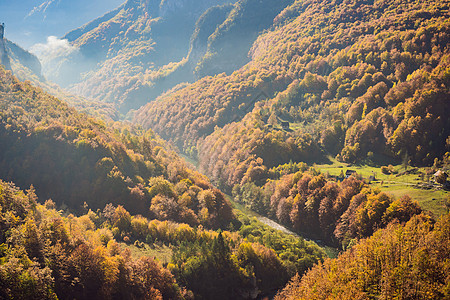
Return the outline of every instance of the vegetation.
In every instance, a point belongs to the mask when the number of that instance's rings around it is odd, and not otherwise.
[[[337,246],[342,245],[344,249],[355,242],[353,240],[371,236],[376,229],[384,227],[391,222],[405,222],[415,215],[420,214],[422,210],[417,203],[407,196],[398,199],[394,199],[388,195],[375,189],[371,189],[362,181],[352,176],[340,182],[328,179],[322,174],[313,169],[309,172],[299,172],[283,176],[278,180],[268,182],[263,187],[259,187],[252,182],[241,185],[236,185],[233,189],[233,195],[236,201],[243,203],[250,208],[304,234],[320,239],[331,245]]]
[[[51,51],[42,55],[44,74],[52,81],[69,88],[71,92],[101,103],[112,103],[116,109],[125,115],[132,109],[136,109],[162,93],[180,83],[194,80],[191,63],[196,64],[196,60],[188,64],[188,56],[190,45],[190,39],[196,28],[196,21],[208,8],[233,1],[207,0],[198,2],[190,1],[173,4],[169,1],[160,1],[128,0],[117,9],[69,33],[65,37],[70,43],[65,51],[57,53]]]
[[[103,208],[107,203],[121,204],[133,213],[184,222],[194,225],[201,224],[211,228],[226,227],[234,219],[230,205],[221,192],[213,187],[205,177],[198,173],[189,169],[174,152],[165,150],[165,144],[150,131],[137,135],[131,134],[132,129],[118,124],[111,124],[115,131],[108,129],[104,123],[77,112],[60,101],[25,82],[20,82],[8,72],[0,70],[0,175],[4,178],[15,182],[21,186],[35,185],[38,195],[46,199],[51,198],[59,205],[63,204],[78,211],[84,207],[83,203],[95,209]]]
[[[441,159],[448,150],[449,119],[445,112],[449,109],[449,61],[448,46],[449,26],[448,2],[386,1],[371,3],[356,1],[337,4],[325,1],[296,1],[275,18],[273,29],[259,36],[251,51],[252,61],[231,75],[222,74],[201,79],[190,85],[168,92],[139,110],[135,118],[136,122],[159,133],[163,138],[171,140],[183,151],[199,159],[202,172],[230,190],[234,184],[241,183],[244,174],[257,167],[270,168],[284,163],[324,159],[329,153],[341,161],[353,163],[363,161],[371,154],[376,163],[391,160],[399,162],[406,158],[413,165],[432,165],[435,158]],[[290,122],[290,129],[285,130],[280,127],[282,121]]]
[[[242,0],[236,1],[222,23],[217,20],[213,20],[214,28],[207,39],[206,51],[199,61],[195,62],[195,74],[200,78],[209,75],[216,75],[224,72],[230,74],[244,65],[249,61],[248,53],[253,43],[262,31],[271,27],[274,19],[280,11],[293,2],[293,0],[266,0],[262,6],[259,0]]]
[[[90,98],[80,100],[43,79],[36,58],[8,41],[12,73],[0,67],[0,299],[251,299],[273,295],[278,291],[277,299],[446,299],[450,297],[449,201],[447,176],[450,169],[450,11],[450,0],[417,1],[413,0],[342,1],[316,0],[160,1],[128,0],[119,8],[66,35],[69,43],[59,53],[47,53],[44,70],[72,91]],[[231,195],[234,202],[317,242],[267,227],[247,213],[234,210],[224,192]],[[77,111],[41,89],[57,95],[105,118],[100,120]],[[133,124],[112,121],[119,117],[114,105],[124,114],[146,102],[134,115]],[[317,244],[334,247],[340,254],[331,260]],[[174,150],[179,150],[199,167],[196,172]]]
[[[343,173],[347,170],[351,169],[357,172],[357,176],[361,176],[373,188],[379,190],[397,198],[407,195],[419,203],[420,206],[423,210],[431,212],[436,218],[448,212],[447,211],[445,205],[446,198],[448,197],[448,191],[442,188],[442,185],[435,183],[434,175],[439,169],[448,172],[450,166],[448,162],[449,157],[446,153],[443,160],[436,160],[437,164],[429,167],[415,167],[400,165],[377,166],[370,161],[366,161],[362,164],[352,165],[331,159],[329,160],[333,163],[320,164],[316,164],[315,167],[327,176],[336,178],[343,177]],[[383,168],[390,169],[389,174],[383,174]]]
[[[446,214],[436,223],[422,215],[414,217],[403,226],[398,224],[391,224],[385,229],[378,231],[370,238],[363,241],[336,259],[330,259],[316,266],[302,278],[296,276],[286,288],[277,295],[276,299],[362,299],[385,298],[416,299],[445,299],[449,297],[449,268],[450,254],[449,243],[450,215]]]
[[[37,198],[32,187],[25,193],[18,189],[13,184],[0,181],[0,250],[0,294],[2,299],[94,299],[113,299],[117,298],[146,299],[183,299],[185,292],[181,290],[168,270],[164,269],[155,261],[147,257],[133,259],[128,250],[123,250],[113,238],[110,230],[95,225],[99,221],[92,211],[81,217],[70,215],[64,217],[54,209],[54,203],[50,199],[43,205],[36,202]],[[115,211],[114,218],[118,217]]]
[[[259,294],[275,291],[283,285],[296,273],[302,274],[316,263],[323,260],[324,254],[317,246],[299,239],[291,239],[250,222],[241,228],[242,236],[237,232],[215,232],[166,221],[149,220],[141,216],[132,216],[121,206],[108,205],[102,210],[90,211],[79,217],[55,210],[55,203],[51,200],[39,205],[33,186],[24,193],[12,184],[0,181],[0,281],[2,298],[53,299],[61,298],[98,299],[130,298],[135,299],[189,299],[194,296],[207,299],[213,296],[225,299],[255,297]],[[165,263],[166,269],[145,254],[133,255],[129,248],[166,248],[173,249],[169,265]],[[267,247],[262,244],[273,246],[276,250]]]

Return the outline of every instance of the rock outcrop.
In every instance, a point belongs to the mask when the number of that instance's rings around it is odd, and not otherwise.
[[[12,69],[11,68],[10,62],[9,58],[7,54],[6,45],[4,38],[4,24],[0,24],[0,63],[8,70]]]

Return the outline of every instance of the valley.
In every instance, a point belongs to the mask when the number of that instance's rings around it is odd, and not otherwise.
[[[42,30],[65,15],[75,19],[82,13],[64,0],[29,4],[0,4],[0,14],[24,15],[23,29],[0,26],[0,299],[446,299],[450,297],[450,116],[450,0],[378,0],[124,0],[104,14],[98,13],[83,25],[56,36],[33,36],[33,40],[47,40],[47,44],[21,45],[27,24],[35,21]],[[100,0],[91,1],[92,14],[106,11]]]

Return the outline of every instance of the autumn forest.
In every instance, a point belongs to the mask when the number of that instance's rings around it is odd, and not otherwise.
[[[450,299],[450,141],[450,0],[379,0],[124,0],[123,4],[60,37],[49,37],[47,43],[24,49],[8,33],[8,27],[0,24],[0,299]],[[33,11],[63,9],[63,1],[47,1]]]

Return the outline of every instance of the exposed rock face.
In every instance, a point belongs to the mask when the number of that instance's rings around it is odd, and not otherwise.
[[[6,45],[5,41],[2,36],[2,38],[0,40],[0,62],[7,70],[11,70],[11,67],[9,58],[7,54]]]

